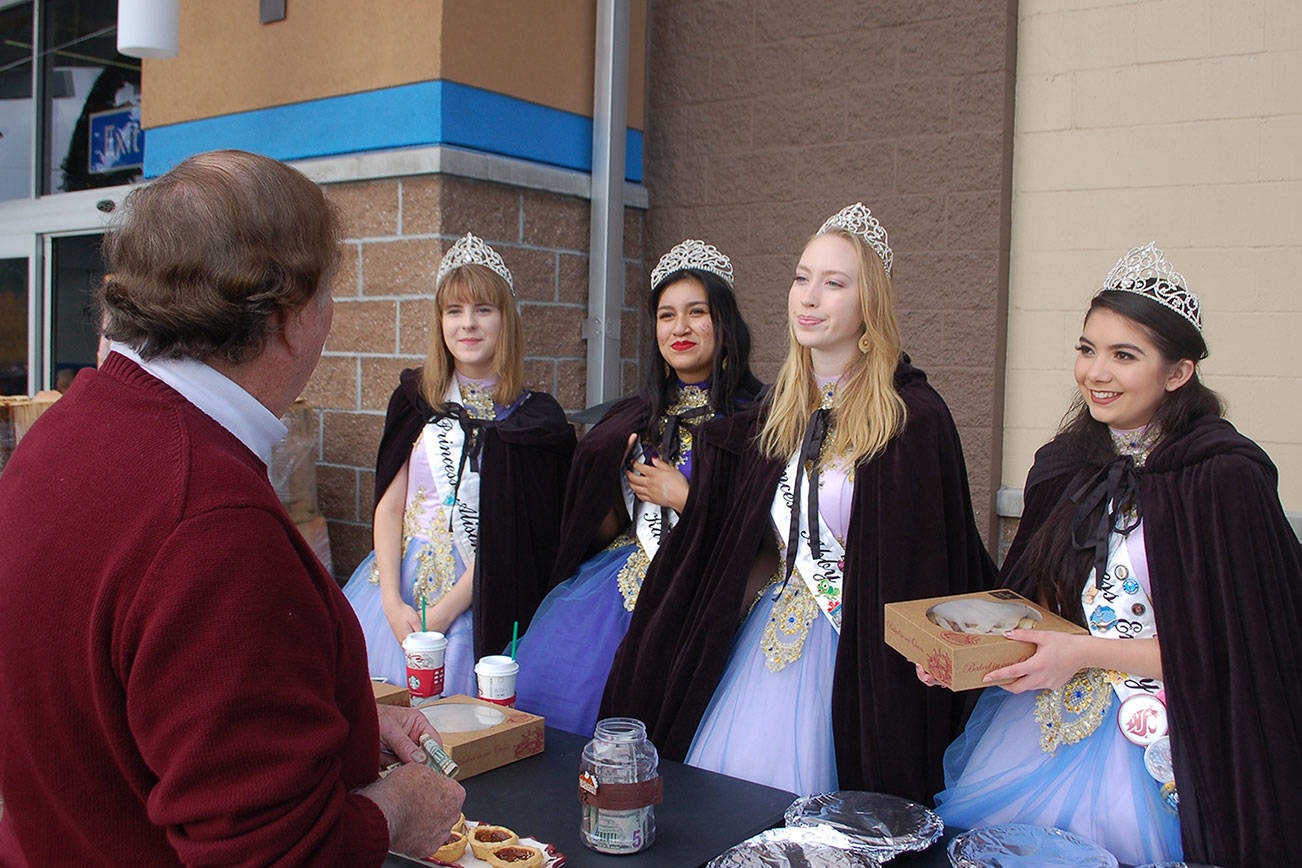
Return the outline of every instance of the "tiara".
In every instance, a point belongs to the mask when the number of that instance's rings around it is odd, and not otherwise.
[[[1184,277],[1173,268],[1160,249],[1156,248],[1154,241],[1146,245],[1133,248],[1123,256],[1108,274],[1100,291],[1124,291],[1137,293],[1158,302],[1185,318],[1201,332],[1202,324],[1199,298],[1186,288]]]
[[[436,285],[441,285],[448,274],[455,268],[470,264],[475,264],[487,267],[503,278],[515,297],[512,274],[505,264],[501,256],[490,246],[480,238],[469,232],[456,241],[443,257],[437,273]]]
[[[877,253],[883,263],[887,276],[891,275],[893,260],[893,252],[889,245],[886,230],[861,201],[844,208],[828,219],[822,226],[817,234],[821,235],[832,229],[840,229],[860,237]]]
[[[707,242],[694,239],[686,239],[673,247],[661,257],[651,275],[651,283],[653,288],[659,285],[664,278],[673,273],[685,269],[698,269],[712,273],[720,277],[732,288],[733,284],[733,267],[729,257]]]

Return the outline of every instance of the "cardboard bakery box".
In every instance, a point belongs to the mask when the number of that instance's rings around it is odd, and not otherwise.
[[[454,778],[459,781],[542,752],[544,747],[544,718],[518,710],[462,695],[453,695],[423,706],[421,710],[439,731],[445,749],[461,769]]]
[[[1001,631],[989,636],[956,631],[937,624],[927,615],[938,605],[960,600],[979,600],[1002,605],[999,610],[1014,615],[1017,611],[1006,604],[1020,604],[1032,611],[1023,613],[1034,620],[1033,629],[1086,635],[1086,629],[1050,612],[1010,590],[1001,589],[975,593],[890,603],[885,606],[885,637],[887,644],[911,661],[924,667],[931,676],[954,692],[990,686],[981,679],[988,672],[1029,658],[1035,651],[1035,644],[1006,639]]]
[[[393,705],[407,707],[410,703],[410,694],[406,687],[375,680],[371,682],[377,704]]]

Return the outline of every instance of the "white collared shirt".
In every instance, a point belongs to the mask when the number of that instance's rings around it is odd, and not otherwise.
[[[109,348],[138,364],[148,373],[166,384],[236,437],[266,464],[270,464],[272,448],[286,436],[288,429],[270,410],[235,382],[205,363],[191,359],[156,358],[145,361],[133,348],[118,342],[111,342]]]

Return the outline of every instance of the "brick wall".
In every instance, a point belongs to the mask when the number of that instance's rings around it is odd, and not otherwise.
[[[426,352],[434,278],[442,253],[465,231],[475,231],[496,248],[512,271],[525,331],[527,387],[552,393],[569,412],[585,406],[587,344],[579,338],[582,320],[586,317],[588,284],[589,202],[584,199],[441,174],[326,185],[327,195],[339,209],[343,225],[340,263],[334,278],[335,319],[321,362],[303,395],[318,411],[320,442],[318,485],[321,508],[328,520],[336,576],[345,580],[370,549],[375,459],[387,403],[401,369],[420,365]],[[629,209],[625,221],[626,286],[622,352],[627,384],[636,378],[646,278],[641,263],[643,213]]]
[[[794,265],[805,240],[828,215],[859,199],[877,213],[890,234],[906,349],[948,401],[963,438],[978,524],[993,537],[993,491],[999,476],[1011,133],[1011,87],[1015,0],[932,0],[916,3],[838,0],[656,0],[649,9],[649,73],[646,172],[651,201],[647,227],[647,261],[685,236],[706,238],[734,257],[741,306],[756,337],[755,366],[762,379],[772,379],[786,349],[785,298]]]

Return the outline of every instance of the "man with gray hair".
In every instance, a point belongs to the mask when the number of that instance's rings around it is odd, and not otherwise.
[[[434,730],[418,710],[375,706],[362,634],[350,607],[281,506],[265,474],[270,449],[286,432],[279,419],[306,385],[322,350],[333,317],[328,278],[336,256],[337,222],[319,187],[278,161],[235,150],[194,156],[133,194],[103,246],[108,273],[97,293],[110,352],[99,371],[81,371],[65,396],[32,427],[0,478],[0,790],[0,865],[171,864],[380,865],[389,849],[424,857],[444,843],[465,796],[459,785],[425,766],[418,739]],[[382,780],[377,775],[386,752],[406,762]]]

